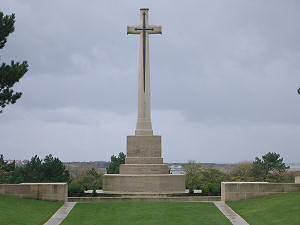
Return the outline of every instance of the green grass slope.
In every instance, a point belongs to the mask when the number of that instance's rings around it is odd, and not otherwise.
[[[299,191],[294,193],[291,193],[262,197],[251,199],[233,202],[226,202],[229,206],[246,220],[249,224],[254,225],[300,225],[300,195]]]
[[[61,207],[63,203],[61,202],[54,202],[38,200],[17,198],[5,196],[0,196],[0,225],[37,225],[44,224],[57,210],[57,209]]]
[[[230,225],[230,223],[216,207],[211,203],[194,203],[172,202],[111,202],[109,203],[78,203],[64,222],[63,225],[89,225],[93,224],[118,225]]]

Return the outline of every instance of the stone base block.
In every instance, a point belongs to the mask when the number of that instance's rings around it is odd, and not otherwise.
[[[103,189],[104,193],[125,194],[139,194],[143,193],[160,194],[185,193],[185,175],[160,174],[154,175],[155,174],[147,175],[139,175],[117,174],[105,174],[103,180]]]
[[[163,164],[163,158],[159,157],[126,157],[125,162],[125,164]]]
[[[169,174],[169,169],[168,165],[162,164],[121,164],[120,167],[120,174]]]
[[[156,157],[160,158],[161,156],[161,136],[127,136],[127,157]]]

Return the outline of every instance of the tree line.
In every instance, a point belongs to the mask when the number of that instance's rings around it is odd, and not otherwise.
[[[224,172],[220,170],[216,169],[208,168],[203,166],[199,163],[191,162],[185,166],[186,174],[186,186],[192,194],[194,189],[198,189],[202,190],[202,195],[220,195],[221,189],[221,182],[231,181],[242,182],[257,182],[261,181],[266,182],[292,182],[293,178],[292,174],[288,172],[289,167],[284,162],[282,157],[277,153],[273,152],[269,152],[260,158],[256,157],[254,161],[246,163],[241,163],[236,166],[229,172]]]
[[[256,157],[254,161],[249,163],[241,163],[234,167],[231,171],[227,172],[203,166],[199,163],[191,162],[185,165],[186,177],[186,187],[192,194],[194,189],[200,189],[203,195],[220,195],[221,187],[221,182],[226,181],[245,181],[249,182],[254,181],[281,182],[293,182],[293,175],[287,172],[289,168],[284,162],[280,154],[273,152],[269,152],[260,158]],[[96,194],[96,190],[102,189],[102,184],[103,174],[92,167],[79,176],[71,176],[69,171],[65,166],[58,158],[54,157],[51,154],[42,159],[36,155],[23,165],[17,166],[14,161],[10,163],[6,161],[2,155],[0,155],[0,183],[44,182],[68,182],[69,191],[69,195],[73,196],[84,195],[84,190],[93,190],[93,194]],[[107,169],[107,173],[119,173],[119,169],[120,165],[125,163],[125,154],[122,152],[117,155],[111,157],[111,161]]]
[[[5,160],[3,155],[0,155],[0,183],[9,183],[14,184],[12,183],[35,182],[70,182],[70,176],[69,172],[64,165],[58,158],[54,157],[50,154],[43,159],[40,158],[36,155],[29,160],[28,162],[23,165],[17,166],[14,160],[11,164]]]

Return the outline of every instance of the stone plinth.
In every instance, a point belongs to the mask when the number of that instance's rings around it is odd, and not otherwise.
[[[120,174],[108,174],[104,175],[103,186],[104,193],[132,194],[143,193],[161,194],[184,193],[185,189],[185,175],[175,175],[169,174],[169,169],[168,165],[164,164],[161,151],[161,136],[155,136],[152,135],[148,136],[127,136],[127,156],[124,164],[120,166]]]
[[[159,174],[143,174],[139,175],[133,174],[132,175],[126,174],[108,174],[104,176],[103,185],[103,189],[105,193],[126,194],[126,193],[135,194],[143,193],[160,194],[183,193],[185,189],[185,175]]]

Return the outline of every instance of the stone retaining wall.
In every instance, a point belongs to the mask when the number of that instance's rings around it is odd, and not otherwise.
[[[28,198],[39,199],[43,200],[60,201],[67,201],[68,193],[68,187],[67,183],[23,183],[19,184],[0,184],[0,195],[7,195]]]
[[[233,201],[251,198],[260,196],[264,196],[274,194],[284,193],[291,192],[300,192],[300,184],[292,183],[279,183],[257,182],[222,182],[221,187],[221,200],[224,201]]]
[[[300,171],[296,171],[294,174],[295,178],[295,183],[296,183],[300,184]]]

